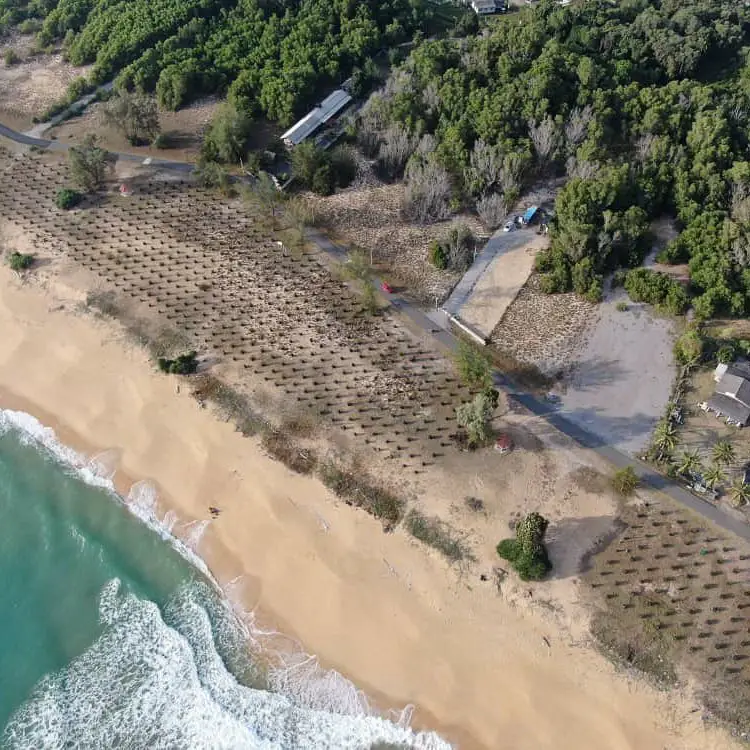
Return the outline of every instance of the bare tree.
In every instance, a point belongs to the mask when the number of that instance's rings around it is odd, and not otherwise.
[[[373,94],[358,115],[357,136],[357,142],[366,154],[372,157],[376,155],[379,147],[382,132],[387,125],[386,105],[382,91]]]
[[[504,162],[503,153],[499,147],[487,144],[484,140],[478,138],[470,155],[470,163],[466,170],[465,175],[467,182],[475,194],[484,195],[500,183],[503,176]]]
[[[589,125],[593,118],[593,110],[590,105],[586,105],[583,109],[576,107],[570,113],[565,124],[565,136],[569,150],[572,152],[585,138],[587,134]]]
[[[438,84],[434,81],[430,81],[425,88],[422,94],[422,99],[427,111],[427,113],[431,115],[437,112],[440,104],[440,99],[438,91]]]
[[[505,196],[511,195],[521,189],[524,179],[524,175],[527,165],[522,155],[518,153],[507,153],[503,159],[503,167],[500,179],[500,186]]]
[[[732,255],[735,262],[742,268],[747,268],[750,264],[750,233],[743,231],[741,231],[738,237],[733,240],[731,245]]]
[[[598,163],[585,160],[579,160],[574,156],[570,156],[566,162],[566,173],[570,179],[576,178],[587,179],[593,178],[600,172],[600,166]]]
[[[484,226],[489,230],[493,230],[499,227],[502,223],[507,214],[508,210],[507,202],[502,195],[495,193],[483,197],[478,200],[476,206],[477,213]]]
[[[403,212],[410,219],[419,223],[429,223],[448,218],[450,211],[449,205],[451,194],[451,186],[448,173],[440,166],[430,161],[411,160],[406,171],[406,187],[403,204]]]
[[[657,138],[654,134],[647,134],[638,138],[635,144],[635,157],[641,164],[648,160],[651,154],[652,150]]]
[[[750,184],[734,182],[732,186],[731,201],[731,216],[737,223],[744,224],[750,223]]]
[[[528,124],[530,137],[536,153],[539,164],[542,170],[546,169],[550,160],[554,157],[555,152],[558,147],[560,139],[560,134],[557,126],[550,116],[549,116],[537,124],[530,120]]]
[[[454,227],[449,231],[442,244],[447,253],[448,267],[452,270],[463,272],[470,267],[474,259],[475,239],[470,229],[464,222]]]
[[[378,164],[381,170],[391,178],[399,177],[417,145],[416,139],[402,126],[396,123],[389,126],[382,135],[382,141],[378,154]]]

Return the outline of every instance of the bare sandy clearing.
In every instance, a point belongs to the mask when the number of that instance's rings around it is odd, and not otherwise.
[[[502,253],[495,258],[476,284],[468,300],[460,309],[460,317],[488,337],[501,320],[506,311],[528,279],[533,267],[537,251],[547,244],[548,240],[538,235],[532,235],[529,242],[522,246]]]
[[[47,131],[44,136],[64,142],[78,143],[87,133],[95,133],[105,148],[112,151],[136,153],[163,159],[172,159],[180,161],[195,161],[199,155],[203,133],[210,122],[219,102],[218,97],[207,97],[182,108],[178,112],[160,111],[159,116],[161,131],[166,140],[167,147],[160,149],[149,147],[135,147],[130,145],[122,133],[104,122],[101,103],[93,103],[79,116],[72,117]]]
[[[33,117],[39,115],[52,104],[62,98],[68,86],[74,79],[87,73],[89,68],[77,68],[64,61],[61,55],[34,55],[32,51],[33,37],[17,35],[0,43],[0,60],[8,49],[12,49],[19,55],[20,62],[9,67],[0,62],[0,117],[5,124],[20,130],[24,130],[31,127]]]
[[[570,365],[569,375],[561,387],[562,410],[567,417],[599,436],[607,443],[627,453],[636,454],[647,446],[652,431],[662,414],[670,395],[675,372],[675,365],[672,350],[675,327],[670,320],[654,316],[647,305],[628,303],[628,310],[617,311],[617,303],[629,299],[623,290],[618,290],[600,304],[597,317],[585,334],[583,344]]]

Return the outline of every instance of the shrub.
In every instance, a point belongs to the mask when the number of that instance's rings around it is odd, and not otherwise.
[[[612,483],[615,490],[622,496],[628,496],[632,494],[638,486],[639,480],[633,468],[629,466],[616,470],[613,476]]]
[[[20,58],[14,49],[10,48],[5,51],[4,56],[4,62],[7,67],[12,67],[20,62]]]
[[[105,179],[110,168],[107,151],[99,147],[95,136],[90,134],[83,139],[80,145],[71,147],[68,153],[70,176],[74,185],[87,193],[95,193]]]
[[[486,387],[492,385],[492,368],[490,360],[486,353],[470,341],[460,338],[454,357],[455,364],[462,381],[471,388],[480,387]]]
[[[719,347],[716,354],[716,358],[719,363],[728,364],[733,362],[736,358],[736,351],[734,345],[730,343],[725,343]]]
[[[456,562],[465,558],[468,553],[462,541],[456,538],[448,525],[437,517],[427,517],[414,508],[405,518],[405,525],[408,532],[417,539],[439,551],[451,562]]]
[[[448,266],[448,258],[445,250],[439,241],[435,240],[430,244],[429,251],[429,258],[431,263],[440,270],[446,270]]]
[[[58,193],[56,199],[56,204],[60,209],[67,210],[72,208],[79,204],[83,198],[82,194],[75,190],[67,188],[63,188]]]
[[[493,413],[497,406],[499,395],[495,389],[488,387],[476,395],[472,401],[461,405],[456,410],[458,426],[466,430],[469,447],[474,448],[486,443],[491,435],[490,425]]]
[[[206,160],[225,163],[238,163],[245,158],[249,138],[252,126],[252,119],[243,111],[239,111],[229,103],[224,103],[218,107],[206,132],[202,148],[202,153]]]
[[[320,477],[324,484],[349,505],[361,508],[383,522],[384,529],[389,532],[399,523],[403,515],[404,505],[403,501],[387,490],[372,484],[351,472],[345,471],[331,463],[327,463],[320,466]]]
[[[347,187],[355,178],[357,174],[357,163],[354,152],[349,146],[344,145],[336,147],[331,153],[330,162],[332,171],[337,186],[343,188]]]
[[[544,538],[548,525],[548,521],[538,513],[532,512],[520,521],[516,527],[516,537],[501,541],[496,548],[500,557],[508,561],[522,580],[541,580],[552,568],[544,542]]]
[[[645,302],[653,305],[673,315],[679,315],[685,312],[689,303],[687,295],[681,284],[675,281],[665,274],[644,268],[637,268],[629,271],[626,276],[624,286],[631,299],[636,302]]]
[[[196,179],[199,185],[206,188],[216,188],[226,195],[230,194],[232,190],[232,184],[228,172],[218,163],[201,157],[199,160],[194,172]]]
[[[628,306],[626,302],[622,301],[619,301],[616,305],[616,310],[619,312],[624,312],[628,310]]]
[[[691,366],[697,364],[702,358],[704,347],[704,340],[696,329],[689,329],[680,335],[674,345],[674,353],[677,360],[680,364]]]
[[[23,254],[14,250],[8,257],[8,264],[12,270],[19,273],[30,268],[34,263],[34,256],[31,254]]]
[[[194,350],[185,354],[181,355],[174,359],[168,359],[161,356],[157,361],[159,369],[164,373],[184,375],[195,373],[198,367],[197,354]]]

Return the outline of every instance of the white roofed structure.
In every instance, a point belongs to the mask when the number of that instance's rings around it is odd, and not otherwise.
[[[352,98],[346,91],[340,89],[335,91],[323,100],[320,105],[312,110],[282,135],[282,139],[288,147],[293,147],[303,142],[320,127],[331,119],[350,103]]]

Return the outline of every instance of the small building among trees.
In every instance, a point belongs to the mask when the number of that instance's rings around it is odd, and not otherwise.
[[[338,89],[323,100],[320,105],[312,110],[304,117],[282,134],[282,139],[288,148],[292,148],[303,142],[312,135],[321,127],[337,115],[352,101],[352,97],[344,89]]]
[[[733,364],[719,364],[715,370],[714,379],[717,383],[714,393],[708,401],[700,405],[706,411],[714,412],[718,417],[726,417],[727,422],[741,427],[747,425],[750,420],[750,363],[741,362]]]

